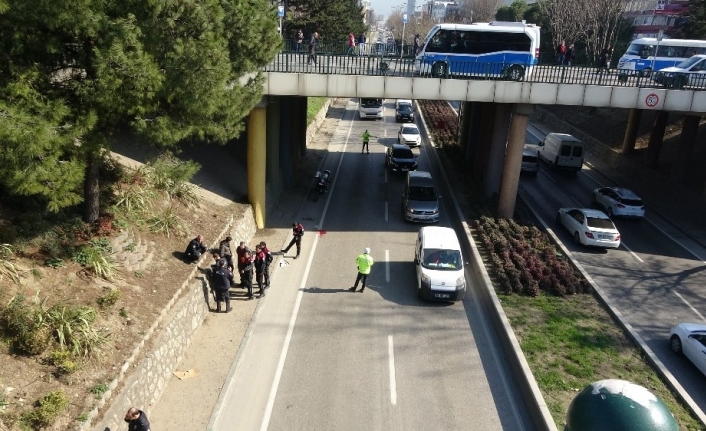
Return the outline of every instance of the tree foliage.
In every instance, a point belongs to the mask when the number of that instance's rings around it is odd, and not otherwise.
[[[461,22],[487,22],[492,21],[495,17],[497,12],[501,5],[501,0],[467,0],[462,3],[460,10]]]
[[[357,0],[288,0],[288,11],[284,26],[284,38],[292,38],[297,29],[301,29],[306,37],[315,31],[319,33],[320,39],[327,41],[338,41],[345,42],[350,31],[357,35],[368,30],[363,21],[363,10]]]
[[[404,46],[412,46],[415,34],[420,34],[420,44],[428,32],[435,24],[434,19],[427,15],[417,17],[413,16],[409,17],[408,22],[404,28]],[[403,12],[397,10],[390,14],[386,22],[386,28],[390,29],[391,32],[394,39],[398,42],[402,39],[403,23]]]
[[[496,20],[501,21],[518,22],[523,20],[524,16],[528,9],[528,6],[525,0],[514,0],[511,5],[507,6],[502,6],[497,10],[495,18]]]
[[[260,99],[263,79],[257,69],[271,60],[282,44],[277,31],[276,12],[267,0],[219,0],[82,0],[63,2],[48,0],[5,0],[6,10],[0,2],[0,99],[0,144],[4,149],[13,147],[9,155],[3,150],[2,161],[25,163],[0,166],[0,181],[16,194],[38,194],[46,197],[52,211],[85,200],[86,221],[95,221],[98,215],[98,172],[104,153],[110,148],[111,134],[119,128],[127,127],[144,136],[153,144],[168,146],[188,138],[204,142],[225,143],[243,131],[242,119]]]
[[[693,39],[701,40],[706,39],[706,1],[702,0],[689,0],[689,13],[682,25],[678,26],[676,30],[673,32],[672,36],[676,38]]]

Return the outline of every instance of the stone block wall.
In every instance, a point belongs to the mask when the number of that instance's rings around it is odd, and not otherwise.
[[[306,140],[307,146],[313,138],[326,117],[327,112],[330,105],[333,99],[327,99],[327,100],[322,107],[312,122],[312,123],[307,126],[306,135]]]
[[[87,421],[81,426],[81,430],[117,431],[125,429],[124,415],[129,408],[154,405],[160,397],[173,371],[178,365],[191,342],[193,336],[201,325],[209,310],[209,287],[207,278],[199,272],[199,265],[211,258],[207,252],[194,268],[149,329],[123,365],[96,407],[89,413]],[[253,238],[257,230],[252,209],[248,207],[242,214],[231,217],[217,238],[229,236],[248,242]],[[103,412],[98,422],[99,412]],[[107,404],[107,409],[102,408]]]

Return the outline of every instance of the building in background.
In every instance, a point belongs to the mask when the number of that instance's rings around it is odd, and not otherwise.
[[[689,0],[623,0],[625,6],[623,17],[631,21],[634,26],[633,38],[650,37],[656,37],[659,30],[663,30],[665,35],[669,35],[689,11]]]

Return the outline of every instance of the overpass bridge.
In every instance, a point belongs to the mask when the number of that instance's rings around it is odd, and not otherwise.
[[[248,193],[259,227],[265,227],[266,193],[276,197],[282,190],[284,181],[291,173],[293,165],[306,148],[306,97],[393,98],[462,101],[460,144],[473,177],[482,183],[487,195],[499,193],[498,216],[510,218],[514,211],[527,121],[535,105],[566,105],[631,109],[631,116],[626,128],[623,153],[634,151],[636,134],[643,111],[659,111],[648,150],[646,164],[656,166],[669,112],[687,113],[682,133],[686,141],[682,149],[684,163],[688,163],[695,139],[700,117],[706,109],[706,79],[693,81],[686,85],[665,80],[659,85],[649,76],[622,76],[613,71],[602,70],[592,67],[539,65],[531,66],[520,75],[501,72],[496,64],[475,63],[464,68],[451,62],[444,68],[434,68],[433,74],[419,76],[411,59],[376,56],[336,55],[317,55],[316,63],[307,64],[308,54],[280,53],[262,71],[265,79],[263,85],[265,97],[252,111],[248,120]],[[449,75],[448,70],[462,72]]]

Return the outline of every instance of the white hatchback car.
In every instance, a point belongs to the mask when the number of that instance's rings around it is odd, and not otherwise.
[[[597,205],[604,209],[609,217],[616,216],[642,218],[645,214],[645,209],[643,201],[633,192],[629,189],[618,187],[605,187],[596,189],[593,192],[591,200],[592,204]]]
[[[673,352],[678,354],[682,354],[688,358],[705,376],[706,374],[706,337],[706,325],[695,323],[681,323],[674,326],[670,329],[670,347]]]
[[[594,209],[562,208],[558,212],[556,218],[556,222],[566,228],[573,236],[574,242],[587,246],[593,246],[607,248],[618,248],[620,245],[620,234],[615,226],[608,216],[602,212]]]
[[[403,144],[410,146],[421,146],[421,137],[420,132],[418,128],[415,124],[411,123],[412,124],[406,124],[400,127],[398,134],[398,143]]]

